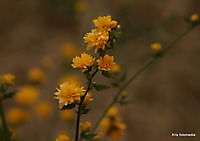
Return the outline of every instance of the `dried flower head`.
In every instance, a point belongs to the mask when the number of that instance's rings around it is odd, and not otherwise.
[[[0,83],[7,85],[13,85],[15,80],[15,76],[11,74],[7,73],[9,74],[5,74],[1,76],[0,77]]]
[[[112,56],[104,55],[106,56],[100,57],[101,58],[97,60],[98,64],[98,68],[99,70],[110,71],[112,68],[113,70],[114,64],[115,66],[114,57]]]
[[[73,58],[73,59],[72,63],[73,61],[72,67],[75,68],[79,68],[83,71],[81,72],[84,72],[89,69],[87,68],[93,66],[95,59],[90,55],[86,53],[82,53],[80,57],[76,56],[78,57]]]
[[[79,102],[82,95],[84,91],[85,91],[83,87],[81,87],[77,84],[72,82],[66,82],[62,84],[61,84],[59,89],[57,89],[57,92],[55,94],[55,100],[56,98],[59,102],[59,106],[61,110],[63,107],[69,105],[67,104],[71,104],[75,102]]]

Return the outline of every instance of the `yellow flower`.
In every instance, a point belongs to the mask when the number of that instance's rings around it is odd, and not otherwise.
[[[28,120],[29,116],[28,113],[18,108],[13,108],[15,109],[11,109],[8,113],[7,118],[8,118],[8,122],[11,124],[20,124]]]
[[[20,88],[19,92],[16,93],[15,97],[15,101],[19,104],[23,106],[29,106],[34,103],[37,99],[39,94],[39,91],[35,88],[31,86],[25,86],[21,88]]]
[[[80,125],[81,131],[84,132],[89,132],[92,126],[93,125],[89,122],[82,122]]]
[[[88,102],[93,101],[93,99],[91,93],[87,93],[87,94],[83,102],[83,104],[87,104]]]
[[[112,116],[113,117],[118,115],[118,113],[119,113],[117,108],[115,107],[111,107],[113,108],[110,108],[107,114],[107,116]]]
[[[97,28],[102,31],[111,31],[112,28],[116,28],[118,23],[117,22],[117,21],[112,20],[111,16],[99,16],[98,18],[93,20],[94,25],[95,23],[96,28]]]
[[[59,135],[56,139],[56,141],[69,141],[70,139],[67,135],[63,134]]]
[[[72,67],[75,68],[80,68],[83,72],[87,70],[89,66],[90,67],[93,66],[95,59],[93,57],[86,53],[82,53],[80,57],[77,56],[74,58],[73,59],[72,63],[73,61]]]
[[[121,72],[121,69],[119,65],[117,64],[116,64],[112,67],[111,71],[115,74],[117,74]]]
[[[14,84],[15,78],[15,76],[11,74],[7,73],[9,74],[5,74],[1,76],[0,77],[0,83],[8,85],[10,85]]]
[[[109,32],[105,31],[98,31],[97,29],[93,29],[92,31],[86,34],[83,38],[85,43],[87,43],[87,50],[89,50],[93,48],[95,48],[95,52],[96,52],[100,49],[104,50],[106,46],[109,39]]]
[[[105,55],[104,57],[99,57],[101,58],[97,60],[98,64],[98,68],[99,70],[110,71],[112,68],[113,70],[114,64],[115,66],[114,57],[112,56]]]
[[[196,22],[196,21],[200,20],[200,18],[198,14],[192,14],[190,18],[190,19],[192,22]]]
[[[29,70],[28,75],[29,82],[30,81],[34,83],[39,83],[43,82],[46,78],[46,76],[44,72],[42,72],[44,71],[39,68],[31,68],[33,69]]]
[[[36,110],[36,114],[41,118],[45,118],[49,116],[52,112],[52,108],[50,103],[48,102],[44,102],[46,101],[42,102],[41,102],[37,104],[35,110]]]
[[[107,115],[102,121],[100,125],[101,129],[101,133],[108,136],[109,137],[113,140],[117,140],[118,139],[124,134],[125,126],[121,121],[121,120],[118,114],[118,109],[114,107],[115,108],[110,109],[108,113],[107,114]]]
[[[60,89],[57,89],[57,92],[55,94],[55,100],[56,98],[59,102],[59,106],[61,110],[63,107],[69,105],[67,104],[71,104],[75,102],[79,102],[80,100],[80,98],[83,92],[85,91],[83,87],[81,87],[77,84],[72,82],[66,82],[60,85]]]
[[[73,110],[62,110],[61,112],[60,110],[59,117],[61,120],[69,121],[75,118],[75,114],[74,114]]]
[[[159,43],[155,43],[151,45],[151,48],[153,52],[160,52],[162,49],[163,48],[161,44]]]
[[[61,45],[60,52],[61,54],[68,59],[70,59],[79,54],[79,52],[80,52],[75,44],[71,43],[68,43],[64,44],[62,47]]]
[[[81,80],[79,76],[78,75],[68,74],[70,75],[66,75],[60,78],[58,82],[60,84],[64,83],[65,82],[74,82],[78,84],[81,84]]]

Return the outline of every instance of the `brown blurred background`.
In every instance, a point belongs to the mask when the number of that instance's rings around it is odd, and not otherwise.
[[[110,15],[121,24],[123,33],[113,53],[116,57],[116,61],[124,66],[128,71],[129,77],[151,54],[149,45],[154,42],[166,43],[173,39],[188,26],[183,19],[192,13],[200,13],[200,1],[196,0],[113,0],[82,0],[82,3],[77,4],[78,0],[0,0],[0,65],[1,63],[0,75],[7,72],[14,73],[17,77],[17,85],[21,86],[26,83],[26,73],[29,68],[40,65],[42,59],[46,57],[52,58],[58,65],[62,60],[59,53],[59,47],[68,42],[73,42],[79,46],[82,51],[85,46],[82,39],[83,35],[90,30],[93,26],[91,22],[94,18],[104,15]],[[190,33],[174,46],[167,56],[152,66],[146,71],[134,82],[129,86],[127,90],[129,97],[135,103],[120,108],[123,121],[128,126],[123,140],[130,141],[199,141],[200,139],[200,115],[199,111],[200,103],[200,46],[200,28],[198,27]],[[48,141],[47,136],[56,137],[58,133],[65,132],[66,126],[70,126],[67,133],[73,133],[73,125],[69,125],[52,119],[43,121],[37,119],[33,117],[32,122],[20,127],[20,141]],[[94,92],[95,101],[91,103],[91,111],[86,119],[94,122],[98,116],[111,99],[115,91],[108,90],[99,93]],[[48,82],[41,88],[42,94],[42,98],[53,102],[53,94],[57,85],[56,81],[63,71],[53,67],[48,73]],[[187,132],[196,133],[197,137],[170,137],[172,132],[178,133]],[[8,101],[6,108],[16,106]],[[56,103],[54,104],[55,115],[58,110]]]

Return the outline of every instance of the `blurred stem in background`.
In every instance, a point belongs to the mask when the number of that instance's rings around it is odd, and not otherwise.
[[[148,59],[146,63],[139,68],[138,71],[135,72],[132,76],[119,90],[115,95],[112,100],[110,104],[106,107],[102,114],[94,125],[91,131],[91,133],[94,133],[97,127],[98,127],[102,120],[105,116],[106,114],[112,106],[118,103],[118,99],[121,93],[130,85],[133,80],[134,80],[143,72],[153,64],[159,59],[165,55],[171,47],[172,47],[180,40],[186,35],[195,27],[199,24],[191,24],[187,29],[175,38],[175,40],[174,40],[165,46],[165,48],[160,52],[159,53],[152,56]]]
[[[3,99],[0,99],[0,115],[2,123],[2,127],[3,137],[5,141],[10,141],[10,134],[7,124],[4,111],[3,104]]]

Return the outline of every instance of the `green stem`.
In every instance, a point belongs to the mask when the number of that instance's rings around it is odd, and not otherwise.
[[[97,121],[93,127],[91,131],[91,133],[93,133],[99,125],[100,124],[102,120],[105,116],[108,111],[113,105],[117,103],[118,97],[120,96],[121,92],[122,92],[128,87],[130,83],[134,80],[143,72],[150,66],[157,61],[160,57],[150,57],[150,59],[148,59],[146,63],[139,68],[138,71],[136,71],[133,75],[119,90],[115,95],[111,102],[105,109],[102,114]],[[180,34],[177,38],[167,45],[166,46],[161,53],[167,53],[170,48],[172,47],[181,39],[195,27],[193,26],[189,26],[184,32]]]
[[[4,140],[6,141],[10,141],[10,133],[7,125],[5,116],[3,106],[2,99],[0,102],[0,114],[2,122],[3,134]]]
[[[98,71],[98,69],[96,69],[93,73],[89,79],[88,85],[86,90],[84,94],[81,98],[80,104],[79,105],[77,114],[76,127],[75,141],[78,141],[79,139],[79,130],[81,115],[81,111],[84,100],[90,90],[92,83],[92,81],[94,77]]]

